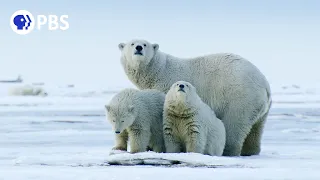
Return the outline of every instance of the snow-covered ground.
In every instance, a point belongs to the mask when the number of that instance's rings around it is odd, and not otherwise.
[[[20,96],[8,96],[7,92],[10,87],[0,84],[0,179],[10,180],[23,179],[81,179],[85,180],[94,179],[113,180],[128,179],[132,180],[153,179],[199,180],[204,179],[250,179],[254,180],[261,179],[288,179],[315,180],[320,178],[320,90],[315,84],[306,86],[289,84],[272,86],[274,103],[267,122],[263,138],[261,155],[249,157],[211,157],[194,154],[165,155],[172,159],[176,159],[196,165],[208,165],[208,167],[191,167],[133,166],[111,166],[106,163],[110,158],[109,153],[114,141],[114,135],[104,115],[104,103],[108,102],[114,94],[108,87],[96,89],[85,89],[76,87],[60,87],[42,86],[48,93],[48,97]],[[139,154],[145,157],[157,157],[152,153]]]

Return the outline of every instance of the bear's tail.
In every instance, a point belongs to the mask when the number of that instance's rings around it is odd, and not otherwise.
[[[264,104],[261,109],[258,117],[257,120],[261,119],[266,113],[268,113],[271,107],[273,102],[271,96],[270,90],[266,89],[266,93],[268,101],[267,100],[267,104]]]
[[[272,105],[273,102],[272,99],[270,91],[267,91],[268,103],[268,109],[270,109]]]

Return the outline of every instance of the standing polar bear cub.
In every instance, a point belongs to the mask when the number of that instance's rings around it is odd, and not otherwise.
[[[165,152],[165,148],[163,136],[163,107],[165,98],[165,94],[156,90],[138,90],[130,88],[126,88],[113,97],[108,105],[105,105],[108,121],[111,123],[116,135],[116,145],[112,150],[120,150],[127,151],[127,146],[128,138],[130,143],[131,153],[143,152],[148,150],[152,150],[155,152]]]
[[[212,108],[218,118],[224,123],[226,130],[226,144],[223,155],[228,156],[251,155],[256,155],[260,153],[261,139],[264,127],[271,105],[271,93],[269,84],[265,77],[256,66],[240,56],[229,53],[222,53],[212,54],[190,58],[180,58],[161,52],[158,44],[152,44],[145,40],[132,40],[127,43],[120,43],[118,46],[121,51],[121,63],[128,78],[140,89],[156,89],[166,93],[170,88],[173,83],[181,80],[189,82],[197,89],[197,93],[204,102]]]
[[[226,139],[225,128],[221,120],[217,119],[215,114],[209,106],[202,101],[196,92],[196,88],[191,85],[189,82],[179,81],[172,85],[166,96],[164,107],[164,121],[163,123],[166,152],[172,153],[187,152],[191,152],[214,156],[222,156]]]

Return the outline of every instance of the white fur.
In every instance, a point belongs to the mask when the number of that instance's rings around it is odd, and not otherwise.
[[[126,44],[122,43],[119,47],[122,53],[121,58],[121,62],[128,77],[139,89],[156,89],[166,93],[174,82],[182,80],[189,82],[195,86],[201,99],[213,109],[218,118],[222,120],[225,126],[227,134],[226,146],[223,154],[227,156],[252,155],[256,155],[260,153],[260,144],[264,125],[271,105],[270,88],[269,84],[264,75],[260,72],[258,68],[241,56],[229,53],[222,53],[212,54],[190,58],[180,58],[161,52],[158,44],[152,44],[145,40],[132,40]],[[136,45],[143,45],[143,55],[134,55]]]
[[[184,81],[178,81],[172,85],[171,89],[167,93],[164,105],[164,113],[163,115],[164,119],[163,123],[166,152],[172,153],[187,152],[199,153],[214,156],[221,156],[225,147],[226,135],[224,124],[217,118],[211,108],[201,100],[196,91],[196,88],[189,83]],[[179,88],[180,85],[184,85],[184,88]]]
[[[127,143],[129,138],[130,143],[131,153],[143,152],[148,150],[152,150],[156,152],[164,152],[165,150],[163,135],[163,107],[165,96],[165,94],[156,90],[139,90],[128,88],[123,90],[113,97],[108,105],[105,106],[106,110],[107,119],[111,124],[116,134],[116,146],[112,150],[123,150],[127,151]]]
[[[22,85],[24,86],[19,86],[9,89],[9,95],[16,96],[46,96],[48,95],[46,91],[42,88],[41,87],[37,87],[30,85]]]

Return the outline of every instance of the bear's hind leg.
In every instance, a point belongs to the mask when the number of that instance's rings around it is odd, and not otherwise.
[[[144,130],[131,130],[130,135],[130,145],[131,151],[129,152],[134,153],[143,152],[147,151],[150,139],[151,134],[150,131]]]
[[[252,118],[249,118],[253,115],[249,112],[253,112],[249,110],[248,111],[248,107],[234,103],[228,108],[229,110],[224,113],[224,118],[223,116],[222,120],[225,126],[226,134],[226,142],[223,154],[223,156],[240,156],[241,154],[242,147],[245,140],[245,139],[249,133],[252,125],[249,123],[253,121]]]
[[[268,115],[268,112],[258,120],[252,127],[250,132],[246,138],[244,142],[241,154],[241,156],[247,156],[256,155],[260,154],[261,148],[261,142],[264,126],[265,123]]]
[[[156,139],[155,143],[154,141],[152,146],[153,148],[153,150],[152,151],[160,153],[166,152],[165,143],[164,145],[164,141],[161,137],[161,139]],[[163,135],[158,135],[161,136]]]
[[[244,140],[250,130],[248,127],[240,125],[234,125],[234,127],[226,129],[227,134],[226,139],[226,143],[225,148],[223,152],[223,156],[240,156]]]

